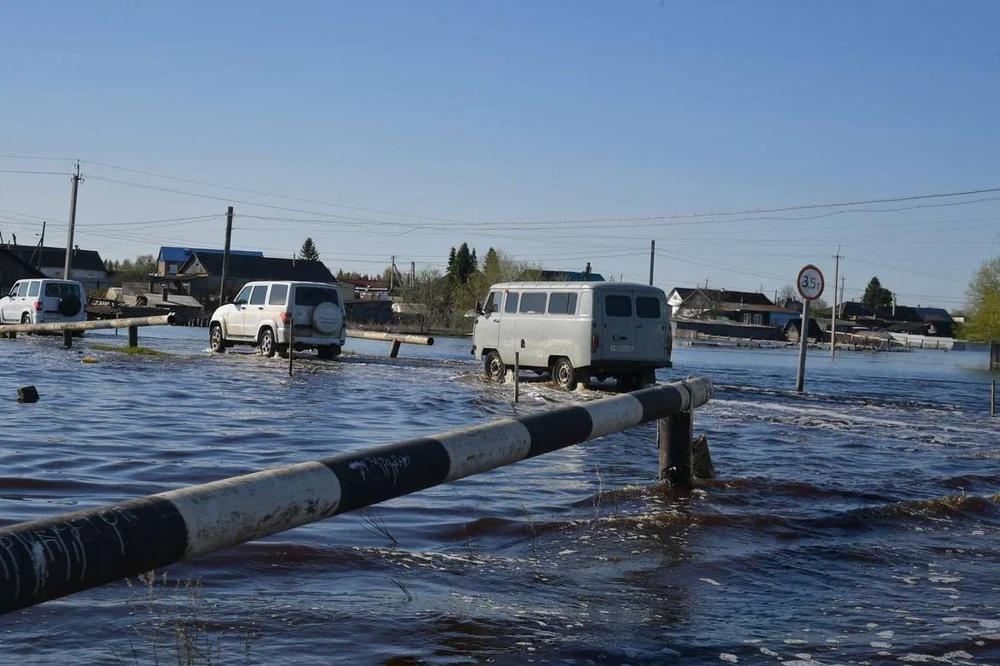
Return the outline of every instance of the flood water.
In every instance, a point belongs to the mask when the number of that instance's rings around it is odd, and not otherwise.
[[[811,351],[804,395],[793,393],[797,351],[675,348],[674,368],[656,373],[661,382],[694,375],[715,382],[717,396],[695,415],[695,432],[708,436],[718,477],[682,494],[658,484],[655,427],[651,424],[157,571],[0,617],[0,644],[7,663],[471,664],[482,663],[1000,664],[1000,418],[990,418],[987,354],[958,352],[844,353],[831,363],[827,352]],[[93,344],[125,344],[125,333],[94,332],[63,350],[60,337],[0,339],[0,517],[6,525],[259,470],[602,397],[598,390],[562,393],[539,381],[521,383],[522,403],[513,406],[513,386],[484,383],[466,340],[444,339],[427,348],[404,345],[399,359],[389,360],[387,343],[350,340],[341,360],[324,362],[303,351],[289,379],[286,360],[208,352],[206,328],[140,328],[140,343],[170,355],[145,358],[94,349]],[[17,387],[32,384],[42,396],[37,404],[17,404]]]

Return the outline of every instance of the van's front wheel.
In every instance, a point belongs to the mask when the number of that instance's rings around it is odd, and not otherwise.
[[[567,357],[559,357],[553,364],[551,372],[551,377],[556,386],[564,390],[571,391],[575,389],[578,383],[577,372]]]
[[[500,383],[504,380],[506,372],[506,367],[497,351],[491,351],[486,354],[484,362],[484,374],[488,380]]]

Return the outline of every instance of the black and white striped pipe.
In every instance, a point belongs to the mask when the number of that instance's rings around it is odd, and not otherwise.
[[[295,464],[51,518],[0,528],[0,612],[8,612],[163,566],[492,469],[699,407],[709,401],[713,389],[708,379],[696,378],[512,419],[508,419],[360,451],[349,452],[314,462]]]

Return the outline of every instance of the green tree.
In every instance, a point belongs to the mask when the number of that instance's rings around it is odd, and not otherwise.
[[[968,307],[968,318],[962,330],[963,337],[973,340],[983,341],[1000,339],[1000,256],[984,263],[973,277],[967,289]]]
[[[307,237],[304,241],[300,249],[299,254],[302,259],[308,261],[319,261],[320,255],[311,237]]]
[[[890,307],[892,304],[892,292],[882,286],[877,276],[871,279],[866,287],[862,300],[862,304],[866,307],[873,310],[880,307]]]

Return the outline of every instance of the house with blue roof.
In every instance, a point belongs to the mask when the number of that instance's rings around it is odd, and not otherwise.
[[[204,255],[213,254],[221,255],[225,252],[221,249],[190,248],[166,246],[161,246],[157,259],[157,274],[162,277],[176,275],[180,268],[184,264],[196,253]],[[240,256],[263,257],[263,251],[250,251],[230,250],[230,256]]]

